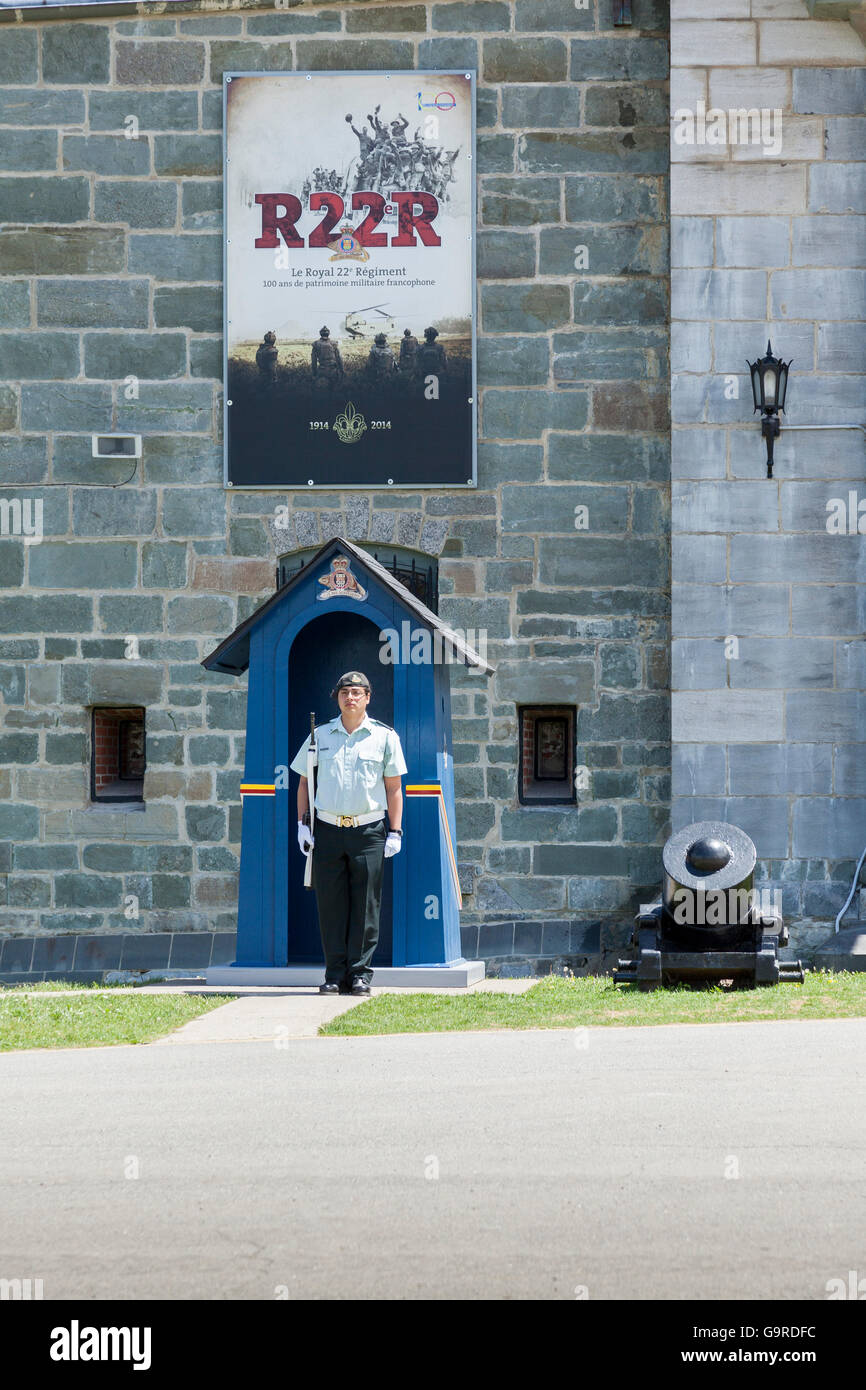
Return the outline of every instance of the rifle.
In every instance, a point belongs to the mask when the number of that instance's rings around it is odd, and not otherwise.
[[[314,833],[315,819],[315,772],[317,765],[318,753],[315,736],[315,712],[310,713],[310,743],[307,750],[306,765],[306,773],[308,788],[310,824],[311,837]],[[307,890],[312,888],[312,856],[313,852],[312,847],[307,855],[304,873],[304,886]]]

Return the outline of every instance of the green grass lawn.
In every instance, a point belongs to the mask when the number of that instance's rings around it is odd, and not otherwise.
[[[17,988],[0,991],[0,1050],[83,1047],[146,1043],[171,1032],[200,1015],[228,1002],[232,996],[212,995],[189,995],[181,992],[153,995],[134,993],[101,994],[88,987],[64,985],[59,989],[54,982],[37,988],[36,994]]]
[[[584,1026],[638,1026],[677,1023],[713,1023],[763,1020],[866,1017],[866,972],[807,973],[804,985],[784,984],[771,988],[744,989],[676,987],[643,994],[633,985],[615,986],[609,977],[564,978],[557,976],[546,977],[523,994],[469,993],[463,996],[403,992],[377,996],[341,1015],[319,1030],[321,1035],[335,1036],[490,1029],[557,1029]]]

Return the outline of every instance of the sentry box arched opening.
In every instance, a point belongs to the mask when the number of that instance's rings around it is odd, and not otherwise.
[[[404,849],[386,868],[379,946],[374,962],[373,985],[462,985],[484,977],[484,963],[464,960],[461,953],[449,679],[450,665],[459,661],[490,675],[487,661],[369,555],[343,538],[335,538],[202,661],[206,669],[239,674],[249,668],[236,962],[207,971],[209,983],[319,984],[324,974],[314,895],[303,888],[303,859],[295,844],[297,779],[288,766],[308,731],[311,710],[322,724],[339,713],[328,693],[343,670],[362,669],[372,684],[371,716],[393,725],[400,737],[409,770],[404,782]]]

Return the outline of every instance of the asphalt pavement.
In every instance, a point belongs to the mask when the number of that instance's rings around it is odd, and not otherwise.
[[[42,1278],[45,1298],[151,1299],[395,1298],[524,1299],[825,1299],[828,1279],[866,1274],[866,1020],[458,1033],[349,1038],[294,1037],[280,1028],[266,1041],[194,1040],[147,1045],[0,1054],[0,1278]]]

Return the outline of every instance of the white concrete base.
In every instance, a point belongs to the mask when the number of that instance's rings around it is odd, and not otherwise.
[[[485,961],[461,961],[447,966],[373,967],[372,987],[465,988],[485,979]],[[318,987],[324,980],[324,966],[254,967],[225,965],[209,967],[204,973],[207,985],[302,986]]]

